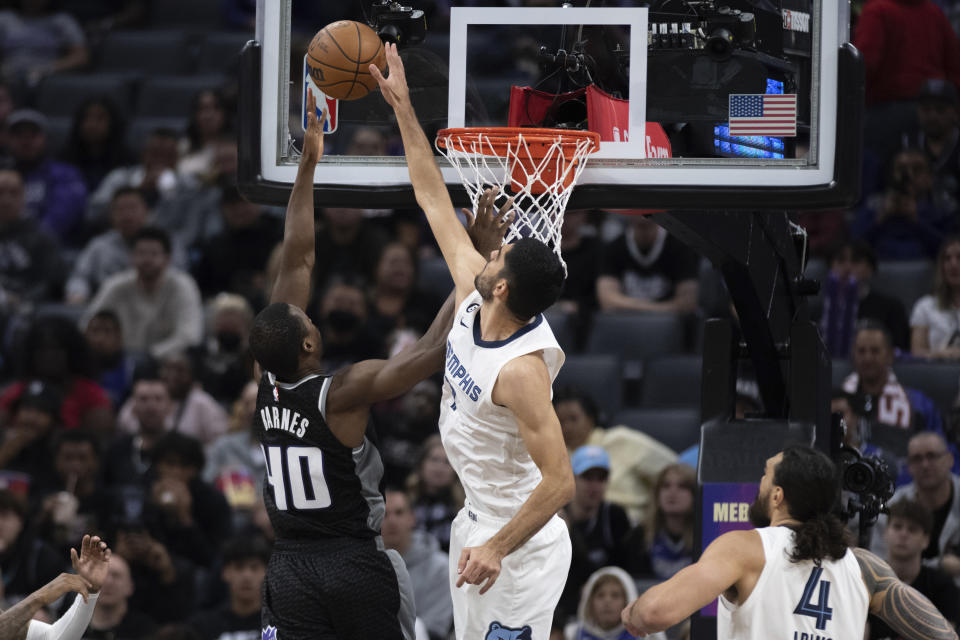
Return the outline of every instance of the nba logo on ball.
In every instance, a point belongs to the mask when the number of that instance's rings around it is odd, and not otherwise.
[[[302,126],[305,131],[307,124],[307,107],[306,105],[308,88],[317,97],[317,117],[322,118],[322,110],[329,111],[329,119],[324,123],[323,132],[326,134],[332,133],[337,130],[338,116],[339,100],[328,96],[318,89],[310,75],[306,56],[304,56],[303,73],[304,79],[301,108],[302,118]]]

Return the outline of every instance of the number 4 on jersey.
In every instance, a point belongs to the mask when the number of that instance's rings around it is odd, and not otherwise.
[[[800,601],[795,609],[793,614],[808,616],[816,618],[816,629],[821,630],[826,629],[826,624],[832,617],[832,609],[828,604],[830,581],[820,579],[823,569],[819,567],[814,567],[807,581]],[[819,594],[817,604],[812,603],[813,594],[817,587],[819,583]]]

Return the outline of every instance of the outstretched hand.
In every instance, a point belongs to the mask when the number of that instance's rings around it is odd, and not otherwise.
[[[377,81],[386,102],[395,109],[409,102],[409,89],[406,81],[404,67],[394,43],[385,43],[385,49],[388,71],[388,77],[384,76],[376,65],[371,64],[369,68],[371,74]]]
[[[311,169],[315,166],[323,154],[324,144],[323,124],[328,116],[328,110],[323,110],[323,120],[318,119],[316,115],[316,98],[312,90],[308,89],[307,102],[307,125],[304,137],[303,147],[300,160],[300,164]]]
[[[494,203],[499,190],[496,186],[485,190],[477,205],[476,216],[468,208],[461,208],[468,222],[467,228],[468,233],[476,249],[486,260],[490,253],[500,248],[505,235],[516,215],[513,206],[514,198],[510,197],[495,212]]]
[[[79,556],[75,548],[71,548],[71,559],[73,568],[77,573],[90,587],[90,592],[95,593],[99,591],[106,577],[111,556],[111,551],[99,536],[92,536],[88,534],[83,537]]]

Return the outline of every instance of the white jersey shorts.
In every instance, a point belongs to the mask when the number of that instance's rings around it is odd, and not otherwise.
[[[452,523],[450,550],[450,581],[453,605],[456,640],[548,640],[554,612],[565,584],[571,561],[571,544],[566,523],[556,515],[522,547],[502,560],[500,575],[492,588],[482,595],[478,594],[482,585],[465,585],[457,588],[459,558],[463,548],[481,546],[497,533],[508,521],[481,514],[468,505],[462,509]]]

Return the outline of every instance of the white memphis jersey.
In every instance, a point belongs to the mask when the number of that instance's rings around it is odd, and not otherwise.
[[[478,317],[482,301],[480,294],[475,291],[459,305],[447,341],[440,423],[440,432],[446,453],[464,488],[468,503],[480,512],[499,518],[512,518],[541,480],[540,471],[532,460],[520,434],[515,416],[507,408],[494,404],[491,398],[494,385],[501,369],[509,360],[541,350],[552,384],[564,360],[564,355],[542,313],[507,339],[495,342],[482,340]]]
[[[732,640],[834,640],[862,638],[869,608],[869,596],[858,562],[851,549],[838,561],[824,559],[819,568],[811,561],[791,562],[789,556],[793,549],[794,533],[789,527],[778,526],[757,529],[763,544],[765,564],[756,585],[744,604],[736,606],[721,595],[717,611],[718,627],[717,637]]]

